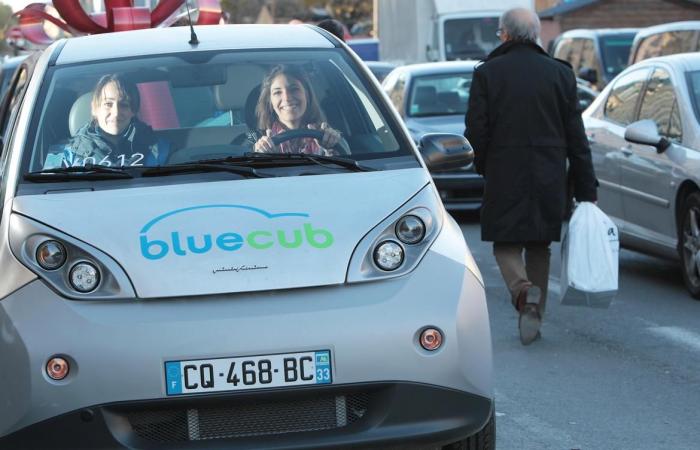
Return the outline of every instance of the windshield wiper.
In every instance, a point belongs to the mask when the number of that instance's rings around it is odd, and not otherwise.
[[[228,172],[247,177],[260,178],[270,177],[271,175],[261,173],[252,167],[234,164],[223,158],[222,160],[204,160],[192,163],[187,163],[163,166],[153,167],[148,168],[142,172],[142,176],[146,177],[157,176],[165,176],[174,174],[178,174],[190,172]]]
[[[316,164],[326,168],[330,168],[329,164],[334,164],[341,167],[355,171],[375,171],[376,169],[361,164],[357,161],[352,159],[334,156],[327,156],[299,153],[247,153],[243,156],[239,157],[230,157],[219,159],[197,161],[200,163],[219,163],[221,162],[234,163],[238,165],[253,166],[276,167],[287,165],[312,164]]]
[[[28,181],[47,182],[51,182],[69,180],[100,180],[123,179],[133,178],[133,176],[121,167],[113,167],[88,164],[84,166],[60,167],[31,172],[24,175],[24,179]]]

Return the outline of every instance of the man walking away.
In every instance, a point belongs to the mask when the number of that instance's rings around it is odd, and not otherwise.
[[[547,295],[551,241],[560,241],[561,227],[565,211],[567,184],[567,158],[574,185],[574,195],[578,201],[596,201],[596,182],[588,144],[578,106],[575,74],[567,63],[550,57],[539,45],[540,22],[535,12],[516,7],[504,13],[500,20],[498,34],[502,42],[474,72],[465,124],[465,135],[474,148],[476,171],[485,177],[485,188],[481,214],[482,241],[493,241],[494,254],[519,316],[520,340],[526,346],[538,338]]]

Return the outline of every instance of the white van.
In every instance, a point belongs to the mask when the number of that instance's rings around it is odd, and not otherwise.
[[[446,213],[428,171],[464,166],[474,156],[463,136],[430,134],[421,141],[421,156],[372,75],[345,45],[318,28],[297,25],[247,26],[195,26],[198,42],[190,43],[190,30],[185,27],[97,35],[60,41],[20,65],[0,112],[2,129],[0,251],[0,448],[316,448],[438,446],[494,448],[494,403],[490,330],[483,281],[457,223]],[[256,142],[269,132],[259,127],[265,102],[271,96],[273,106],[296,112],[317,108],[320,126],[284,130],[274,136],[275,152],[255,153]],[[274,104],[278,91],[262,81],[280,65],[305,73],[305,82],[286,103]],[[289,150],[300,142],[304,151]]]

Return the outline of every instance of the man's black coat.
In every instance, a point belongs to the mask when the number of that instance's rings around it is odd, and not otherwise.
[[[481,215],[482,240],[504,242],[559,241],[567,197],[567,158],[577,201],[596,201],[596,182],[589,148],[578,106],[576,80],[570,66],[547,55],[539,46],[529,43],[507,42],[498,47],[474,72],[465,124],[465,134],[474,149],[476,171],[486,179]]]

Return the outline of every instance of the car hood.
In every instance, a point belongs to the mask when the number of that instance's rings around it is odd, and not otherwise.
[[[413,136],[419,140],[422,135],[426,133],[449,133],[463,135],[465,127],[464,122],[464,115],[448,115],[446,116],[427,117],[417,118],[407,118],[406,123],[407,127]]]
[[[258,179],[79,192],[67,192],[16,197],[13,204],[13,211],[43,223],[99,249],[114,258],[131,280],[138,297],[144,298],[229,293],[340,284],[345,282],[348,265],[354,250],[365,234],[429,183],[429,174],[422,168],[386,171]]]

